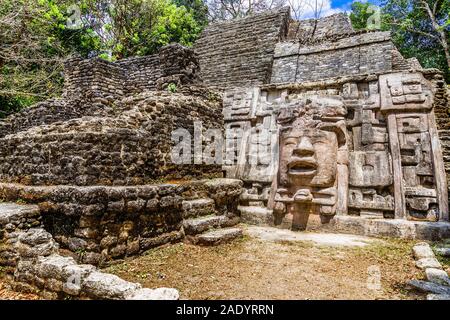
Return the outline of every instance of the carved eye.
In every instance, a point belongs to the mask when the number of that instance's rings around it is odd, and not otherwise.
[[[292,145],[296,145],[297,143],[297,139],[295,138],[287,138],[284,143],[285,146]]]

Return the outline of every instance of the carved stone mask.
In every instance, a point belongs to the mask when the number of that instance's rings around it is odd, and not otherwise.
[[[317,127],[313,128],[297,128],[295,126],[283,132],[281,139],[280,178],[282,184],[287,185],[322,187],[332,186],[336,177],[337,160],[338,140],[335,132],[324,130]]]

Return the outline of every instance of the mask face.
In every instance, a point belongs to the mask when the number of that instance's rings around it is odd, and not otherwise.
[[[294,127],[283,133],[281,143],[280,179],[282,184],[291,186],[306,187],[325,187],[333,185],[336,177],[337,157],[338,144],[336,133],[316,128],[311,128],[301,129]]]

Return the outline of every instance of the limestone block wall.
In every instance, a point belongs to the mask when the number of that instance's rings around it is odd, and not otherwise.
[[[88,101],[106,104],[111,103],[118,99],[144,91],[157,89],[166,81],[171,81],[173,77],[178,77],[183,74],[183,78],[176,81],[178,85],[199,82],[197,75],[199,66],[197,58],[192,50],[177,44],[171,44],[164,47],[156,54],[143,57],[134,57],[113,62],[106,61],[100,58],[82,59],[78,57],[72,57],[65,62],[65,83],[63,96],[70,99],[81,98]]]
[[[213,93],[200,89],[205,97],[164,91],[154,91],[116,101],[115,113],[102,117],[85,117],[62,122],[34,127],[0,139],[0,180],[35,185],[73,184],[80,185],[102,184],[107,185],[131,185],[147,183],[159,179],[179,179],[222,175],[220,165],[186,164],[174,164],[171,158],[172,146],[178,142],[172,141],[172,131],[181,128],[188,130],[194,139],[194,121],[201,121],[203,130],[210,128],[221,129],[223,125],[221,111],[221,103]]]
[[[394,47],[390,39],[390,34],[387,32],[373,32],[369,33],[352,34],[352,36],[340,38],[336,40],[326,38],[322,41],[305,44],[297,42],[281,42],[276,45],[271,81],[271,83],[293,83],[298,82],[313,81],[347,75],[354,75],[372,73],[378,73],[392,70],[392,51]]]
[[[116,276],[102,272],[92,265],[78,265],[74,258],[60,254],[60,247],[51,234],[45,230],[39,221],[41,217],[39,208],[35,205],[19,205],[12,203],[0,203],[0,265],[12,287],[18,291],[38,294],[45,299],[117,299],[140,300],[170,300],[179,298],[178,290],[167,288],[149,289],[137,284],[126,281]]]
[[[427,77],[433,84],[435,89],[434,98],[435,96],[434,104],[434,108],[436,115],[436,121],[439,132],[440,141],[444,162],[447,181],[450,181],[450,94],[442,74],[438,73],[431,72]]]
[[[109,114],[113,114],[113,109],[110,104],[94,103],[88,101],[84,101],[80,99],[68,99],[58,98],[40,102],[30,107],[12,115],[0,122],[0,137],[26,130],[30,128],[42,125],[48,125],[57,122],[61,122],[88,116],[106,116]]]
[[[58,99],[52,99],[38,103],[18,113],[12,115],[5,119],[0,120],[0,137],[26,130],[33,127],[71,120],[91,116],[102,117],[114,115],[118,103],[125,97],[136,95],[144,91],[163,89],[170,83],[176,83],[179,88],[187,84],[200,83],[198,76],[199,63],[197,58],[192,50],[177,44],[173,44],[162,48],[158,54],[121,60],[116,62],[110,62],[97,58],[83,60],[78,57],[72,57],[65,62],[65,77],[63,97]]]
[[[70,58],[65,63],[65,85],[64,90],[67,97],[77,95],[81,95],[89,98],[96,102],[104,99],[112,101],[123,96],[125,87],[124,85],[126,76],[124,69],[111,62],[106,61],[100,58],[85,59],[77,58]]]
[[[142,57],[137,57],[120,60],[114,63],[125,70],[126,77],[125,82],[125,91],[127,94],[136,93],[146,90],[152,90],[156,89],[156,82],[162,75],[160,64],[159,54]]]
[[[194,48],[199,57],[201,72],[201,77],[206,85],[216,87],[231,87],[267,83],[270,79],[270,75],[275,44],[286,36],[289,16],[289,8],[285,8],[227,22],[210,24],[203,32],[201,36],[196,42]]]
[[[15,201],[19,199],[23,202],[38,205],[28,215],[27,221],[16,223],[28,223],[32,226],[37,226],[37,220],[46,231],[50,232],[62,248],[70,250],[79,262],[99,265],[114,259],[134,255],[166,243],[179,241],[184,238],[183,219],[189,218],[192,213],[184,205],[184,201],[199,199],[209,199],[212,205],[208,214],[213,215],[237,216],[238,199],[242,189],[242,182],[238,180],[224,179],[213,179],[188,182],[181,184],[164,184],[118,187],[96,186],[85,187],[65,186],[37,187],[9,184],[0,184],[0,198],[4,201]],[[13,226],[5,226],[10,222],[2,224],[0,219],[0,230],[4,228],[11,231]],[[0,256],[5,260],[13,261],[7,256]]]
[[[318,19],[310,19],[298,21],[290,21],[289,27],[288,40],[296,40],[302,43],[310,42],[319,39],[327,38],[329,39],[335,37],[339,38],[354,33],[354,31],[348,16],[344,13],[340,13]]]

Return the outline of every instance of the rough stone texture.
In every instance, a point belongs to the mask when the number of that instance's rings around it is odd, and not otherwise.
[[[240,212],[241,221],[248,224],[257,225],[265,225],[273,223],[273,219],[272,210],[268,210],[267,208],[254,206],[239,206],[238,209]]]
[[[437,269],[441,269],[442,267],[437,259],[434,256],[430,258],[423,258],[419,259],[416,261],[416,265],[419,269],[423,270],[427,270],[430,268]]]
[[[305,229],[308,213],[318,213],[325,224],[338,215],[350,215],[377,222],[362,222],[367,226],[375,224],[377,232],[399,236],[424,238],[445,236],[448,229],[447,225],[413,226],[401,223],[402,219],[425,222],[448,221],[448,186],[445,174],[450,172],[449,166],[444,166],[450,144],[445,143],[449,124],[447,91],[441,73],[435,70],[424,70],[415,59],[404,59],[393,45],[389,32],[369,31],[357,32],[352,29],[348,16],[341,14],[317,20],[288,21],[288,34],[275,44],[270,84],[254,84],[250,81],[229,86],[223,97],[225,126],[227,138],[226,157],[223,168],[227,177],[243,179],[245,190],[241,197],[241,208],[266,208],[273,211],[275,225],[292,228]],[[378,224],[380,218],[396,220],[390,224]],[[209,27],[219,33],[222,25],[217,24]]]
[[[302,43],[313,43],[324,39],[348,37],[350,35],[354,33],[353,28],[347,14],[343,13],[339,13],[318,19],[310,19],[298,21],[291,21],[289,25],[288,39],[292,40],[296,40]]]
[[[197,236],[197,244],[201,245],[212,246],[221,244],[229,242],[239,237],[243,237],[243,230],[239,228],[224,228],[226,229],[213,230]]]
[[[450,287],[448,286],[444,286],[430,282],[418,280],[410,280],[412,281],[408,281],[408,285],[409,285],[423,292],[430,292],[435,294],[450,295]]]
[[[144,300],[171,300],[180,298],[178,292],[174,289],[165,288],[157,289],[142,289],[141,285],[125,281],[114,275],[107,274],[97,271],[93,265],[78,265],[73,258],[59,255],[59,246],[50,233],[41,228],[30,228],[24,225],[6,229],[5,225],[12,224],[21,219],[27,219],[31,213],[37,211],[37,206],[27,205],[0,204],[0,214],[2,218],[2,224],[0,224],[0,266],[9,268],[4,270],[9,274],[15,287],[38,293],[47,298],[62,298],[70,297],[74,298],[107,299],[126,299],[130,298]]]
[[[356,74],[378,73],[392,70],[392,54],[393,46],[388,32],[375,32],[371,33],[359,33],[345,38],[328,40],[328,38],[316,44],[309,43],[305,44],[292,42],[279,42],[275,48],[274,61],[271,80],[271,83],[278,83],[287,82],[291,83],[308,81],[312,81],[340,76],[344,74],[349,75]]]
[[[450,300],[450,294],[428,294],[427,296],[427,300]]]
[[[445,257],[450,257],[450,248],[436,248],[436,252],[441,255]]]
[[[203,217],[192,219],[184,220],[183,224],[184,230],[187,235],[195,235],[206,231],[210,229],[216,228],[227,227],[232,226],[238,223],[240,221],[237,219],[230,218],[223,216],[211,216]]]
[[[65,186],[36,187],[10,184],[0,184],[0,198],[9,201],[21,200],[39,205],[41,215],[34,205],[30,207],[45,227],[54,237],[62,247],[73,251],[81,262],[98,265],[112,259],[135,255],[146,250],[166,243],[179,241],[183,239],[185,232],[189,233],[193,227],[198,234],[212,227],[232,226],[238,222],[238,200],[242,190],[242,181],[227,179],[213,179],[174,184],[146,185],[122,187],[95,186],[87,187]],[[192,209],[193,203],[197,209],[201,203],[208,205],[200,210],[200,216],[206,212],[215,214],[209,223],[190,224],[188,216],[196,216]],[[183,230],[183,222],[185,218],[185,230]]]
[[[360,217],[350,216],[335,216],[330,222],[330,226],[333,231],[347,233],[371,236],[391,237],[409,239],[418,239],[435,241],[445,239],[450,237],[450,223],[446,222],[430,222],[426,223],[415,221],[408,221],[401,219],[361,219]]]
[[[270,76],[275,44],[286,35],[289,12],[288,7],[236,20],[211,24],[207,26],[195,44],[194,48],[199,57],[201,70],[201,77],[206,85],[221,88],[237,87],[243,85],[247,86],[257,84],[268,83]]]
[[[113,62],[109,62],[99,58],[83,59],[76,57],[67,60],[65,64],[65,77],[64,98],[76,98],[81,96],[90,101],[97,102],[113,102],[117,99],[146,90],[153,90],[157,88],[163,88],[166,82],[172,82],[180,86],[184,84],[190,84],[198,82],[197,74],[199,67],[197,59],[193,51],[178,44],[171,44],[160,49],[159,54],[143,57],[136,57]]]
[[[229,137],[224,168],[228,177],[243,179],[245,190],[241,197],[241,204],[245,206],[265,207],[274,212],[274,223],[283,227],[304,229],[310,213],[320,214],[324,223],[339,215],[357,216],[363,219],[391,219],[434,222],[439,221],[448,221],[448,192],[433,108],[434,83],[421,73],[408,71],[364,76],[349,76],[299,84],[273,84],[252,88],[235,89],[227,91],[224,96],[225,126]],[[413,237],[431,236],[428,231],[421,231],[419,226]],[[395,233],[395,223],[385,231]],[[439,228],[443,231],[448,229],[444,223]]]
[[[140,285],[128,282],[114,275],[107,274],[99,272],[92,272],[89,276],[85,278],[83,282],[82,287],[89,296],[96,297],[108,297],[112,299],[123,299],[134,292],[138,289],[142,289]]]
[[[450,286],[450,279],[446,272],[443,270],[436,268],[427,268],[425,271],[427,280],[434,283]]]
[[[416,244],[413,248],[413,252],[415,259],[432,258],[434,257],[434,254],[431,248],[428,243],[421,242],[423,243]]]
[[[182,202],[183,218],[187,219],[189,218],[193,218],[215,214],[215,203],[213,199],[207,198],[206,199],[186,200]]]
[[[0,227],[5,228],[10,232],[12,227],[22,229],[40,226],[40,216],[39,207],[35,205],[22,205],[11,203],[0,203]]]
[[[160,288],[154,289],[142,288],[144,289],[137,290],[133,292],[133,294],[127,296],[125,300],[179,300],[179,293],[176,289],[170,288]]]
[[[218,128],[222,126],[220,101],[191,95],[158,91],[145,93],[118,101],[115,114],[103,117],[85,117],[52,124],[39,126],[0,138],[0,180],[35,185],[49,184],[104,185],[132,185],[146,183],[162,178],[175,179],[190,177],[213,176],[220,177],[222,173],[219,165],[185,164],[176,164],[171,161],[172,146],[179,141],[172,141],[172,131],[181,128],[187,130],[194,138],[194,121],[202,121],[203,132],[209,128]]]

